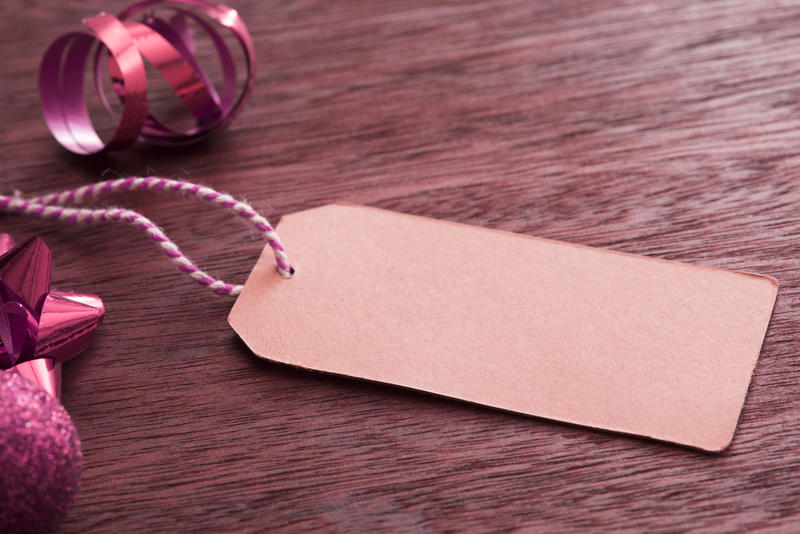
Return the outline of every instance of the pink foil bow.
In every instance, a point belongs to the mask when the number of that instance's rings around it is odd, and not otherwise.
[[[252,90],[255,73],[255,52],[249,32],[236,11],[229,7],[200,0],[145,0],[129,7],[116,16],[104,12],[83,21],[89,33],[69,33],[56,40],[45,53],[40,68],[39,83],[41,104],[46,123],[57,141],[70,151],[80,154],[91,154],[106,149],[121,149],[132,145],[139,138],[152,144],[172,146],[194,142],[227,125],[239,111]],[[157,120],[147,109],[147,78],[143,58],[152,64],[166,80],[195,119],[197,125],[187,130],[177,131]],[[96,89],[105,109],[119,123],[107,144],[100,138],[91,121],[84,96],[84,77],[87,61],[92,54]],[[216,50],[223,75],[222,87],[219,93],[196,59],[190,21],[206,33]],[[221,35],[209,20],[229,29],[241,45],[247,70],[243,88],[238,91],[236,62]],[[107,64],[114,91],[122,106],[122,114],[117,114],[106,97],[102,85],[102,61],[108,53]],[[155,7],[175,12],[168,21],[154,16]],[[131,19],[138,14],[144,14],[140,22]]]
[[[13,238],[6,234],[0,234],[0,327],[0,368],[9,372],[16,372],[37,383],[52,395],[60,396],[61,363],[77,355],[88,347],[104,314],[103,302],[96,295],[64,292],[50,289],[51,254],[45,244],[38,238],[33,237],[15,248]]]

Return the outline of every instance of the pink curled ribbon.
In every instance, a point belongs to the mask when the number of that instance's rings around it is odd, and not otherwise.
[[[74,153],[91,154],[107,149],[122,149],[131,146],[138,138],[155,145],[172,146],[192,143],[229,124],[252,92],[255,74],[255,50],[248,30],[236,11],[230,7],[201,0],[145,0],[129,7],[116,16],[103,12],[83,21],[89,32],[68,33],[55,41],[46,52],[41,63],[39,77],[40,100],[45,120],[52,134],[61,145]],[[193,116],[196,124],[187,130],[174,130],[156,119],[148,110],[145,59],[157,69]],[[104,108],[118,123],[108,143],[102,140],[92,124],[84,94],[84,74],[91,55],[96,88]],[[194,43],[189,20],[203,30],[210,39],[216,51],[223,75],[222,88],[218,91],[194,56]],[[241,46],[247,71],[243,87],[238,88],[236,62],[221,35],[209,19],[231,31]],[[114,111],[102,88],[102,66],[105,62],[110,75],[114,92],[122,107],[121,115]],[[171,11],[175,14],[167,21],[151,13],[156,7]],[[131,20],[138,14],[143,14],[142,21]]]

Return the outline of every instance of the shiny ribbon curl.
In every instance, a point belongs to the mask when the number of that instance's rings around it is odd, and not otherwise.
[[[255,50],[249,32],[236,10],[224,5],[198,0],[145,0],[129,7],[116,16],[103,12],[83,21],[89,32],[73,32],[60,37],[49,48],[42,59],[39,75],[40,99],[45,120],[52,134],[61,145],[77,154],[93,154],[101,151],[127,148],[139,139],[155,145],[174,146],[195,142],[228,125],[238,113],[252,91],[256,71]],[[172,129],[156,119],[147,109],[147,78],[143,58],[152,64],[166,80],[195,119],[196,126],[182,131]],[[93,53],[92,65],[96,89],[104,108],[119,124],[108,142],[102,140],[92,124],[84,94],[84,72]],[[221,92],[217,90],[194,56],[194,43],[188,21],[192,21],[208,35],[216,50],[223,74]],[[243,87],[238,91],[236,63],[222,37],[209,19],[230,30],[239,42],[244,55],[246,75]],[[114,111],[103,90],[102,80],[104,57],[111,77],[113,89],[122,106],[121,115]],[[152,15],[152,7],[174,11],[174,16],[167,21]],[[140,14],[144,15],[140,23],[131,19]]]

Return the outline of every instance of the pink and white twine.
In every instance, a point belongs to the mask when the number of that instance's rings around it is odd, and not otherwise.
[[[17,213],[72,223],[117,222],[129,223],[143,230],[163,251],[168,258],[197,283],[221,295],[237,296],[244,286],[226,283],[210,276],[191,262],[157,225],[145,216],[131,210],[116,208],[74,208],[67,205],[78,205],[106,194],[120,192],[145,190],[178,192],[191,197],[195,197],[230,210],[253,225],[262,234],[273,251],[278,273],[285,278],[291,277],[293,271],[279,237],[269,222],[248,204],[236,200],[228,194],[218,192],[211,188],[185,181],[156,177],[131,177],[104,181],[61,192],[26,199],[19,195],[10,196],[0,195],[0,212]]]

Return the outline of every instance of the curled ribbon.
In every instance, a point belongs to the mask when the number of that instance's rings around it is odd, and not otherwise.
[[[251,93],[255,74],[255,50],[248,30],[236,11],[230,7],[201,0],[145,0],[129,7],[116,16],[103,12],[83,21],[89,32],[68,33],[55,41],[46,52],[41,63],[39,77],[40,98],[45,121],[57,141],[70,151],[80,154],[92,154],[107,149],[126,149],[138,139],[157,145],[175,146],[195,142],[230,123]],[[152,64],[166,80],[195,119],[196,125],[186,130],[176,130],[160,122],[147,109],[147,78],[143,58]],[[95,86],[103,106],[117,122],[117,128],[107,143],[102,140],[93,126],[84,97],[84,75],[87,63],[92,55]],[[195,57],[190,21],[205,32],[216,49],[223,76],[222,86],[219,93]],[[209,20],[214,21],[232,32],[241,46],[247,70],[243,88],[238,88],[236,62],[219,32]],[[115,113],[102,88],[102,66],[105,58],[113,89],[122,107],[121,114]],[[175,15],[168,20],[154,16],[153,9],[157,7],[172,11]],[[142,21],[131,20],[139,14],[143,14]]]

